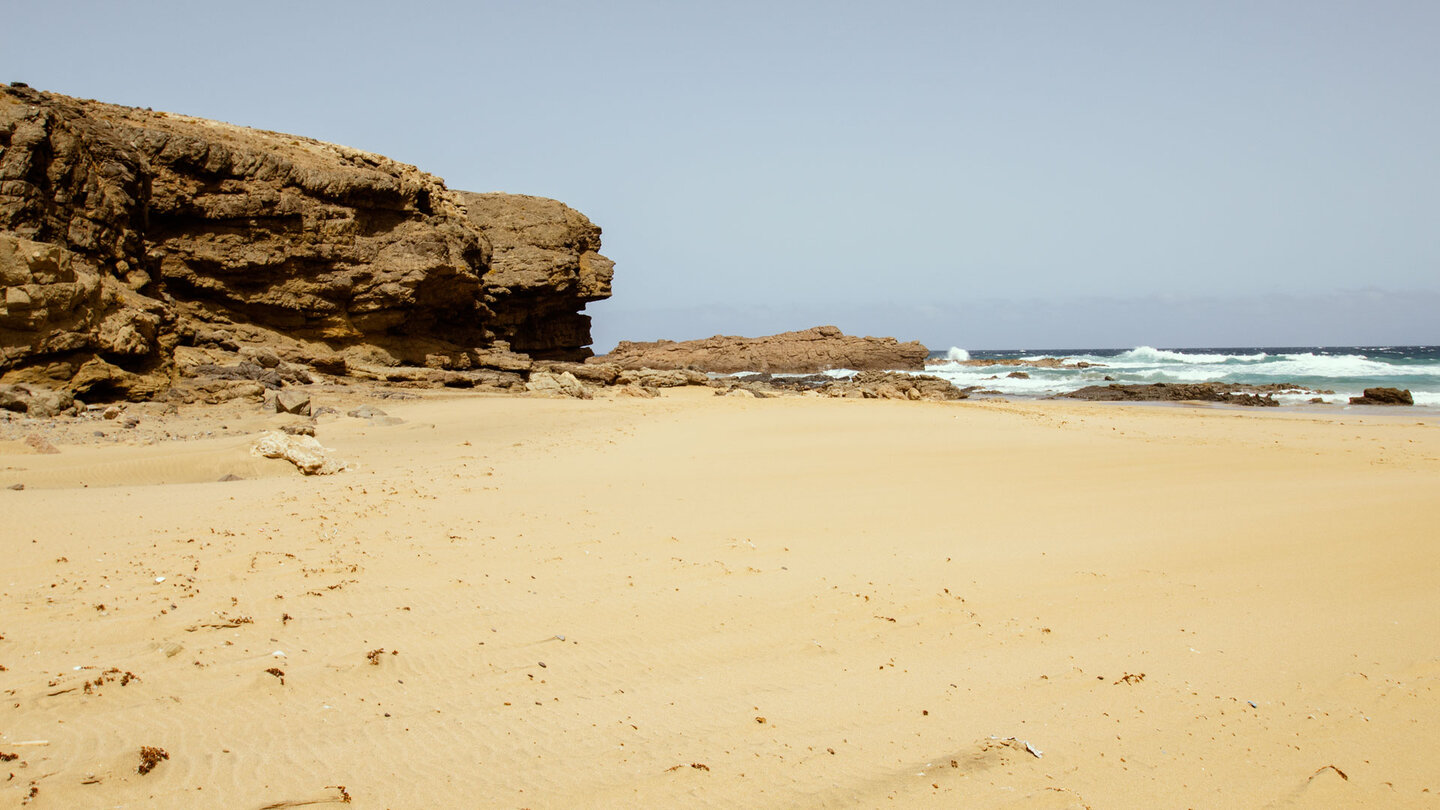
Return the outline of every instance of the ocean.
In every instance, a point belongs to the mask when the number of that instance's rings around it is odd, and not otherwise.
[[[959,387],[978,386],[1009,396],[1033,398],[1062,394],[1088,385],[1210,382],[1259,384],[1293,383],[1311,390],[1329,390],[1335,393],[1320,395],[1326,403],[1343,405],[1369,387],[1390,387],[1411,390],[1416,406],[1440,410],[1440,346],[1318,347],[1251,347],[1164,349],[1142,346],[1128,349],[966,350],[958,348],[932,353],[925,373],[944,378]],[[1007,365],[959,365],[949,360],[1036,360],[1046,357],[1065,358],[1066,364],[1089,363],[1089,368],[1043,368]],[[1314,394],[1275,396],[1282,405],[1308,404]],[[1028,378],[1006,376],[1015,371],[1025,372]]]

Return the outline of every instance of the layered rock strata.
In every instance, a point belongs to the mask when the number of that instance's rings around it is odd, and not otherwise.
[[[928,350],[918,342],[899,343],[895,338],[858,337],[846,335],[834,326],[821,326],[805,330],[754,338],[719,336],[693,341],[620,342],[613,352],[594,361],[614,364],[626,369],[692,369],[715,373],[758,372],[803,374],[843,368],[860,371],[923,370]]]
[[[171,386],[187,365],[177,347],[235,353],[245,346],[270,345],[283,360],[338,374],[356,366],[416,366],[459,371],[487,368],[516,375],[528,371],[530,359],[511,347],[553,359],[582,360],[590,354],[585,303],[608,297],[612,264],[598,253],[600,229],[562,203],[517,195],[464,195],[448,190],[441,179],[379,155],[309,139],[184,116],[81,100],[15,85],[0,88],[0,380],[63,386],[74,393],[146,398]],[[220,358],[191,356],[197,366]]]
[[[507,341],[513,350],[541,360],[575,360],[590,356],[590,317],[579,311],[585,304],[610,297],[614,263],[599,253],[601,229],[579,212],[556,200],[513,194],[458,192],[471,224],[488,238],[494,252],[484,279],[494,315],[488,324],[498,338]]]

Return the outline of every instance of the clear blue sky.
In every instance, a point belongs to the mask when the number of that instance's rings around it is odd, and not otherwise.
[[[758,334],[832,322],[850,332],[918,339],[934,348],[1440,343],[1440,2],[877,2],[273,2],[4,2],[0,78],[54,91],[306,135],[382,153],[442,176],[452,188],[532,193],[565,200],[604,227],[605,252],[618,262],[614,299],[590,307],[599,351],[619,340]]]

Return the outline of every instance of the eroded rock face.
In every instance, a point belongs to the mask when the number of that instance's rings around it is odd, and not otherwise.
[[[538,359],[578,361],[590,356],[590,318],[580,311],[586,303],[610,297],[614,263],[599,253],[601,229],[579,212],[555,200],[524,195],[458,192],[472,225],[487,237],[494,250],[485,278],[495,315],[490,324],[497,337],[508,342],[512,349]]]
[[[776,373],[810,373],[839,368],[867,371],[923,369],[929,351],[918,342],[901,343],[893,338],[858,337],[845,335],[835,326],[823,326],[757,338],[718,336],[696,341],[639,343],[623,341],[609,354],[596,360],[615,364],[625,369],[691,369],[719,373],[750,371]]]
[[[529,361],[510,352],[509,339],[555,359],[584,359],[590,322],[578,309],[609,294],[610,262],[599,255],[599,228],[558,202],[512,195],[480,195],[472,208],[438,178],[406,164],[343,146],[184,116],[111,105],[13,86],[0,89],[0,375],[7,382],[60,383],[72,390],[144,397],[164,388],[175,375],[174,350],[180,344],[226,348],[273,341],[344,371],[345,360],[462,369],[494,366],[515,370]],[[503,262],[493,267],[489,233],[494,233]]]

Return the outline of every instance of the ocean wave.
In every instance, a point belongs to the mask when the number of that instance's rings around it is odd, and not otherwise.
[[[1319,355],[1311,353],[1281,355],[1276,360],[1248,370],[1252,373],[1270,376],[1318,377],[1343,379],[1352,378],[1370,378],[1440,373],[1440,369],[1433,366],[1404,366],[1370,359],[1363,355]]]
[[[1242,362],[1251,363],[1265,361],[1270,356],[1263,352],[1251,355],[1205,354],[1187,353],[1158,349],[1148,346],[1141,346],[1114,356],[1113,361],[1152,364],[1172,363],[1212,365],[1233,362]]]
[[[966,350],[953,346],[946,352],[946,359],[951,362],[963,362],[971,359],[970,355]]]

